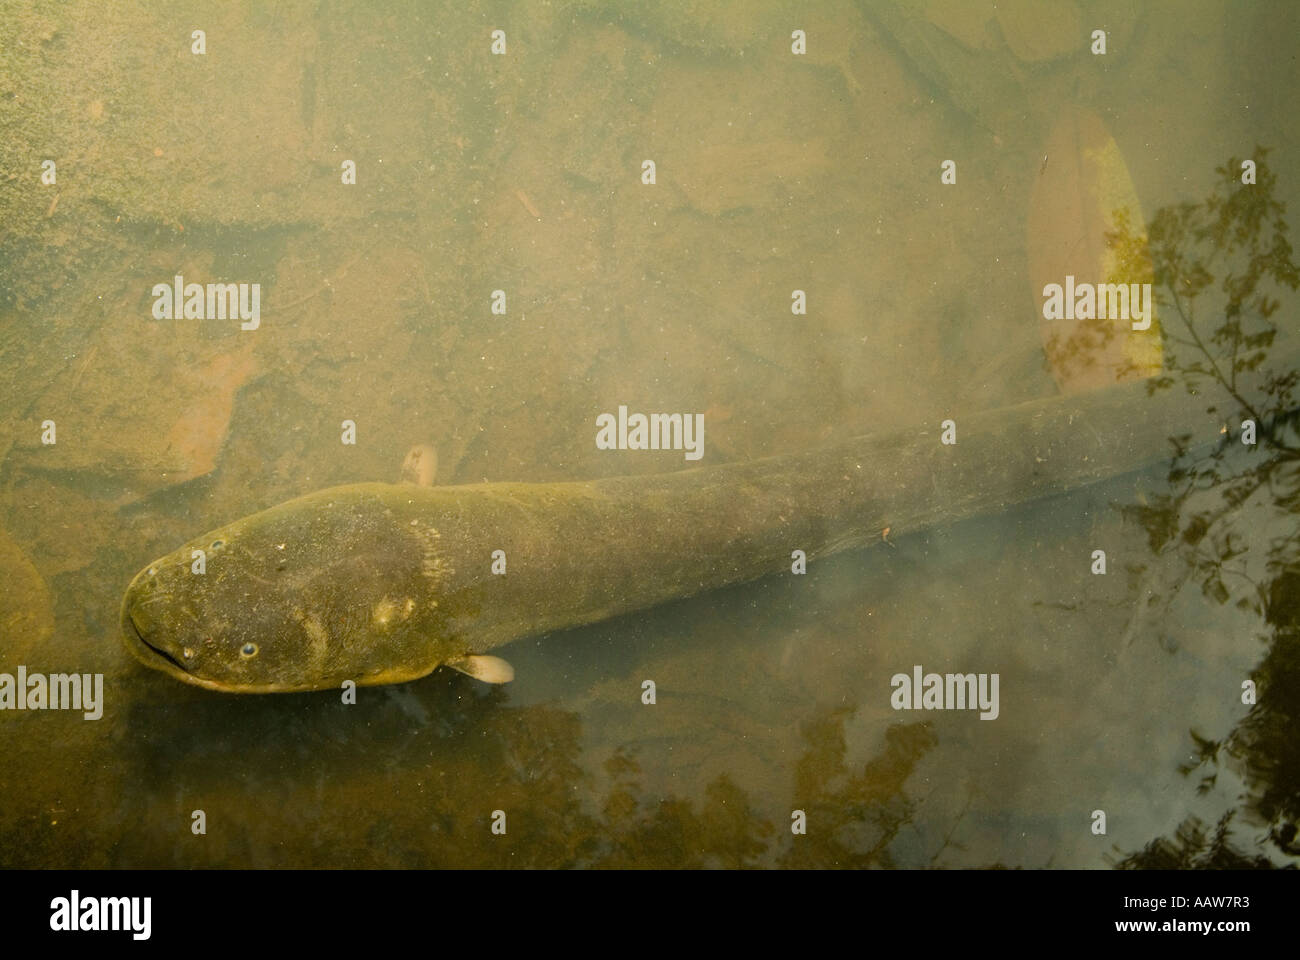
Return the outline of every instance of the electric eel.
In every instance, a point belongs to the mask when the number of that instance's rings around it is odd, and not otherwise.
[[[124,645],[143,663],[189,684],[232,693],[288,692],[411,681],[445,665],[492,683],[510,680],[514,671],[492,652],[519,638],[594,622],[721,587],[791,570],[794,550],[810,559],[881,542],[887,527],[893,538],[1063,492],[1172,458],[1176,436],[1189,448],[1225,441],[1226,424],[1206,411],[1214,402],[1179,386],[1149,395],[1145,381],[953,417],[956,443],[942,443],[940,422],[863,437],[819,450],[661,474],[538,484],[506,482],[451,486],[369,483],[333,487],[274,506],[199,537],[142,569],[124,594],[120,620]],[[195,551],[202,551],[203,571],[196,572]]]

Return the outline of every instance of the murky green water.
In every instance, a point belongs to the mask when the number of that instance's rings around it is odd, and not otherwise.
[[[1297,202],[1293,5],[1062,3],[378,4],[46,5],[0,2],[0,672],[103,674],[103,717],[53,710],[0,710],[0,864],[7,866],[1176,866],[1296,862],[1300,546],[1294,433],[1236,444],[1241,405],[1261,416],[1297,405],[1285,364],[1296,336],[1295,265],[1273,239]],[[423,442],[438,450],[437,482],[552,481],[662,472],[808,450],[844,438],[963,416],[1060,393],[1044,348],[1032,261],[1070,217],[1036,225],[1034,186],[1086,153],[1049,147],[1060,117],[1096,116],[1114,142],[1150,229],[1171,390],[1196,382],[1235,431],[1216,459],[1168,465],[921,531],[883,532],[877,544],[748,584],[501,648],[517,679],[491,687],[444,668],[411,684],[309,694],[231,697],[189,687],[131,660],[118,638],[121,595],[137,570],[205,530],[324,486],[397,478],[405,452]],[[640,411],[703,413],[708,430],[698,464],[676,451],[597,450],[595,418],[623,404]],[[928,671],[999,675],[999,714],[892,708],[892,676]],[[185,282],[261,284],[258,328],[219,318],[156,319],[153,287]],[[1215,167],[1254,155],[1262,161],[1253,191]],[[1214,283],[1197,288],[1193,262],[1208,263]],[[1223,292],[1225,276],[1260,281]]]

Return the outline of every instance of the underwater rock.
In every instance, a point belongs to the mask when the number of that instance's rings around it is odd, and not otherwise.
[[[31,663],[31,655],[39,650],[53,633],[53,611],[51,595],[43,579],[23,552],[4,530],[0,528],[0,580],[5,586],[0,592],[0,665],[9,666]]]
[[[1027,215],[1027,250],[1034,301],[1049,367],[1064,392],[1092,389],[1156,375],[1161,369],[1161,343],[1156,319],[1147,330],[1134,330],[1127,319],[1043,320],[1044,288],[1050,284],[1065,284],[1071,275],[1076,289],[1085,284],[1151,284],[1154,274],[1146,243],[1146,230],[1138,197],[1119,147],[1097,114],[1080,108],[1065,109],[1049,137],[1032,191]]]

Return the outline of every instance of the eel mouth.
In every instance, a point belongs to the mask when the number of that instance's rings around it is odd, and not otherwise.
[[[239,688],[197,676],[187,670],[181,662],[163,650],[149,643],[144,637],[128,612],[124,610],[122,618],[123,635],[127,649],[134,657],[147,667],[157,670],[185,683],[206,689],[221,692],[260,692],[255,688]]]
[[[132,619],[131,622],[132,629],[143,645],[147,647],[153,653],[163,658],[172,664],[178,670],[185,671],[184,665],[165,651],[149,643],[142,635]]]
[[[211,690],[224,692],[230,689],[223,684],[197,676],[189,671],[183,663],[162,649],[150,643],[136,623],[132,611],[133,603],[137,598],[137,583],[147,576],[151,568],[146,568],[135,577],[123,598],[120,613],[120,633],[124,645],[130,654],[146,667],[157,670],[185,683]]]
[[[142,634],[124,602],[121,618],[122,634],[125,647],[136,659],[149,668],[157,670],[185,683],[211,690],[225,692],[231,689],[227,686],[195,675],[189,672],[181,662],[163,650],[148,642]]]
[[[150,668],[164,673],[184,683],[221,693],[252,694],[283,692],[300,692],[305,688],[284,684],[249,684],[239,685],[208,679],[192,673],[176,658],[149,642],[144,636],[131,615],[128,605],[124,602],[121,617],[122,638],[127,649],[139,662]]]
[[[140,631],[129,611],[124,610],[122,616],[123,635],[128,649],[135,657],[147,666],[170,674],[191,683],[194,679],[179,661],[164,651],[148,642]]]

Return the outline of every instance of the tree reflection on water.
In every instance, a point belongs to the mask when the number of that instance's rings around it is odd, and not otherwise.
[[[1284,354],[1294,356],[1297,329],[1292,298],[1300,279],[1288,238],[1284,204],[1275,197],[1276,175],[1267,165],[1267,149],[1255,149],[1256,185],[1241,184],[1242,165],[1234,159],[1217,169],[1218,185],[1204,202],[1179,204],[1159,211],[1151,223],[1150,245],[1163,320],[1166,372],[1150,384],[1152,389],[1196,388],[1210,398],[1233,431],[1248,417],[1259,426],[1258,445],[1243,452],[1237,443],[1224,443],[1210,456],[1195,461],[1182,447],[1168,473],[1169,491],[1124,511],[1144,527],[1150,549],[1157,557],[1174,559],[1180,573],[1159,601],[1167,609],[1184,586],[1196,583],[1209,603],[1234,605],[1259,617],[1266,652],[1250,674],[1258,697],[1234,729],[1219,741],[1190,730],[1195,754],[1180,769],[1203,795],[1215,787],[1222,772],[1231,771],[1246,787],[1237,805],[1225,811],[1212,826],[1190,816],[1172,833],[1114,858],[1119,869],[1264,868],[1283,865],[1270,856],[1300,856],[1295,827],[1300,817],[1300,742],[1295,735],[1300,712],[1300,480],[1300,452],[1293,425],[1300,371],[1269,356],[1291,336]]]

